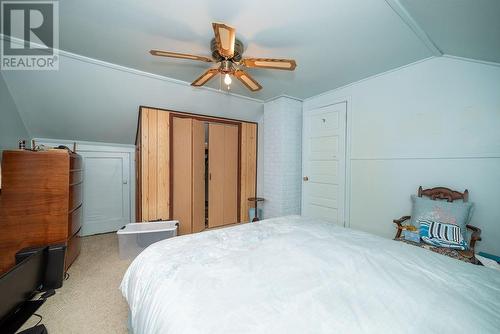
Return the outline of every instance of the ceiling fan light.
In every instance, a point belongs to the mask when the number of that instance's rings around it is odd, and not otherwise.
[[[224,77],[224,83],[229,86],[232,82],[232,80],[229,74],[227,72]]]

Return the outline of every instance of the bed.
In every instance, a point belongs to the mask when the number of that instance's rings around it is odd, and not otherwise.
[[[169,239],[151,245],[133,261],[123,278],[121,290],[130,308],[130,327],[133,334],[160,333],[164,334],[201,333],[418,333],[424,332],[455,333],[498,333],[500,329],[500,271],[466,263],[419,248],[321,221],[297,216],[289,216]]]

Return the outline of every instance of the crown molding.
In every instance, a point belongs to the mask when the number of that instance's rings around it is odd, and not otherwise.
[[[443,58],[447,58],[462,61],[467,62],[476,63],[484,65],[492,66],[496,67],[500,67],[500,62],[494,62],[476,59],[464,57],[456,56],[448,54],[445,54],[444,53]]]
[[[277,96],[264,100],[264,103],[268,103],[280,98],[286,98],[294,100],[301,102],[302,102],[305,100],[295,97],[284,94],[282,94]]]

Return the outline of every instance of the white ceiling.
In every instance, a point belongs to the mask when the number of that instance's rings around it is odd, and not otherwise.
[[[189,82],[194,80],[211,65],[192,61],[159,58],[149,55],[148,50],[155,48],[210,56],[209,44],[213,34],[210,22],[219,21],[237,27],[237,37],[245,43],[245,56],[293,58],[297,60],[298,66],[295,72],[268,70],[254,70],[250,71],[265,88],[260,92],[252,94],[238,84],[232,86],[234,92],[261,99],[266,99],[283,94],[304,98],[335,88],[366,77],[428,57],[432,54],[384,0],[272,0],[237,1],[217,0],[208,1],[196,0],[173,1],[151,0],[140,1],[126,0],[66,0],[60,2],[60,45],[61,49],[85,56]],[[220,81],[214,80],[210,85],[218,89]]]

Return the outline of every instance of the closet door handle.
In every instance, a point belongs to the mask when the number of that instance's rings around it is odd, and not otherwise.
[[[211,179],[211,173],[209,173],[209,177],[208,178],[210,182]]]

